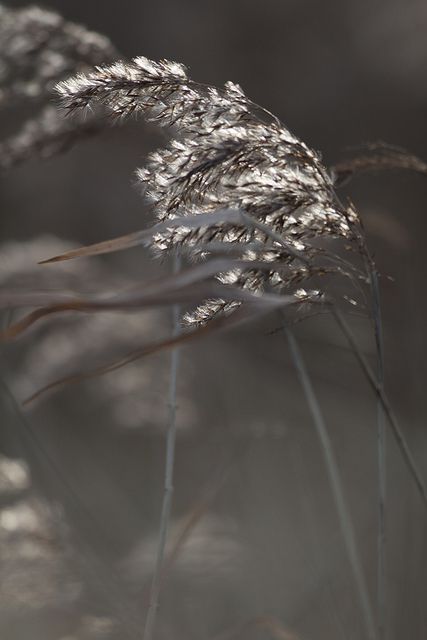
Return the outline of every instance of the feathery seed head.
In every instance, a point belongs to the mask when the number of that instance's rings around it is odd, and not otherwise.
[[[36,102],[41,107],[37,114],[23,124],[19,132],[0,144],[0,168],[9,168],[35,155],[47,157],[68,147],[77,140],[99,129],[99,125],[94,116],[83,121],[68,121],[50,104],[52,87],[67,75],[111,60],[118,56],[110,40],[79,25],[66,21],[56,13],[35,7],[13,10],[0,5],[0,108],[10,105],[19,100]]]
[[[362,247],[363,239],[357,214],[354,209],[343,206],[337,199],[331,177],[317,154],[267,111],[252,103],[239,85],[228,81],[222,89],[193,82],[182,64],[165,60],[156,62],[142,56],[129,61],[119,61],[109,65],[99,66],[57,84],[56,89],[63,107],[72,112],[100,103],[115,116],[122,117],[141,113],[148,119],[171,129],[172,138],[167,146],[150,154],[145,167],[137,171],[137,177],[161,222],[192,216],[193,224],[164,226],[152,239],[152,247],[159,253],[178,248],[194,259],[210,257],[209,246],[239,246],[245,265],[218,275],[217,279],[223,284],[240,287],[256,294],[275,289],[293,293],[297,301],[301,300],[302,285],[327,274],[358,277],[357,268],[351,268],[339,254],[344,244]],[[239,302],[211,300],[185,317],[188,322],[200,324],[219,314],[228,314],[239,306]],[[241,211],[241,218],[212,218],[212,222],[205,216],[223,210]],[[203,215],[203,223],[195,226],[194,216]],[[309,293],[304,298],[305,302],[319,296]]]
[[[271,271],[237,269],[217,276],[221,282],[240,286],[256,293],[272,288],[289,289],[313,277],[334,272],[329,262],[335,257],[321,245],[321,240],[361,241],[356,211],[343,207],[337,200],[331,178],[317,154],[266,111],[252,104],[239,85],[228,81],[222,90],[199,84],[190,79],[182,65],[164,60],[157,63],[141,57],[129,62],[120,62],[108,67],[99,67],[89,74],[78,76],[57,86],[64,105],[71,111],[97,100],[108,106],[114,114],[125,115],[140,111],[150,120],[175,129],[175,136],[166,147],[150,154],[145,167],[137,171],[137,176],[160,221],[235,208],[248,214],[260,224],[253,226],[226,222],[204,223],[199,227],[175,226],[153,235],[153,247],[160,252],[179,247],[194,257],[207,257],[209,243],[236,244],[258,244],[261,249],[242,252],[245,260],[272,262]],[[185,318],[190,323],[200,323],[219,313],[227,313],[237,307],[238,303],[211,300]],[[267,250],[268,231],[277,234],[287,243],[284,247],[273,241]],[[313,263],[309,269],[294,255],[298,250]],[[327,258],[329,266],[317,264]],[[337,267],[335,273],[345,274],[344,270]]]

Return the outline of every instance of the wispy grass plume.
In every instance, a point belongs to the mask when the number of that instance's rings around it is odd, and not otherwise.
[[[353,207],[341,205],[335,195],[332,179],[319,156],[267,111],[253,104],[238,85],[228,82],[221,90],[192,81],[183,65],[165,60],[155,62],[139,56],[133,60],[97,68],[89,74],[81,74],[57,85],[62,106],[72,113],[99,102],[105,105],[116,118],[140,112],[149,120],[169,129],[173,137],[168,146],[151,154],[145,168],[139,170],[137,175],[158,218],[166,226],[152,237],[152,246],[156,253],[178,248],[194,258],[209,258],[209,243],[250,246],[241,257],[253,263],[253,268],[235,268],[218,275],[220,282],[235,285],[260,294],[268,288],[292,290],[301,296],[302,284],[331,273],[356,279],[361,277],[355,265],[349,266],[339,252],[354,242],[356,254],[363,237],[357,213]],[[202,324],[219,314],[227,314],[238,308],[240,303],[211,298],[184,317],[188,324]],[[211,220],[205,215],[228,209],[242,211],[242,221]],[[256,269],[256,261],[272,265],[268,271]],[[303,293],[318,299],[321,294],[318,288]],[[243,214],[256,221],[252,226],[243,220]],[[200,216],[200,227],[193,223],[194,216]],[[175,227],[176,218],[182,218],[182,224]],[[185,225],[185,217],[192,221],[191,227]],[[328,242],[337,248],[329,250]]]

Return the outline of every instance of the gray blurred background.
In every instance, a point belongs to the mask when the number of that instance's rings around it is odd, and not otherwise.
[[[159,523],[163,479],[169,354],[154,356],[100,379],[69,387],[24,410],[20,401],[50,379],[112,358],[171,330],[168,314],[154,312],[49,321],[1,351],[0,410],[0,638],[10,640],[72,640],[141,638]],[[190,521],[190,532],[165,576],[156,632],[158,639],[269,638],[311,640],[366,638],[359,602],[333,502],[321,450],[282,335],[272,321],[208,339],[183,350],[179,378],[177,455],[171,545]],[[380,140],[399,145],[427,159],[427,6],[424,0],[325,0],[135,1],[50,0],[43,5],[110,37],[125,57],[170,58],[187,64],[194,79],[221,86],[227,79],[240,83],[248,96],[270,110],[309,145],[321,151],[327,165],[337,162],[353,145]],[[37,267],[37,261],[71,246],[98,241],[147,226],[153,218],[134,185],[134,171],[164,138],[152,127],[136,121],[107,131],[52,160],[31,162],[0,176],[1,235],[0,278],[2,285],[67,281],[114,287],[154,276],[168,268],[143,250],[56,267]],[[356,177],[344,191],[360,210],[381,275],[386,361],[386,387],[419,466],[427,482],[425,282],[427,179],[406,172]],[[337,455],[372,602],[376,599],[377,471],[374,397],[345,341],[331,320],[318,318],[299,324],[297,331]],[[427,515],[389,431],[387,437],[388,479],[387,536],[388,640],[427,637]],[[375,351],[369,320],[355,319],[352,324],[364,350],[374,363]],[[4,135],[17,128],[17,113],[2,115],[1,130]]]

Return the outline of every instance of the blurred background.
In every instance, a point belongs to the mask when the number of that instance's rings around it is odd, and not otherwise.
[[[170,331],[169,313],[148,312],[62,319],[43,323],[21,340],[0,348],[0,637],[10,640],[113,640],[142,637],[157,540],[162,494],[170,353],[152,356],[102,378],[70,386],[24,409],[21,400],[52,378],[103,363]],[[287,640],[361,639],[367,636],[320,446],[283,337],[271,321],[213,337],[182,350],[179,373],[177,458],[170,544],[156,631],[158,639],[276,638]],[[380,140],[401,146],[427,160],[427,6],[424,0],[325,0],[240,1],[136,0],[89,2],[82,0],[49,0],[42,5],[109,37],[123,56],[175,59],[187,65],[193,79],[221,86],[228,79],[239,83],[251,99],[269,109],[310,146],[321,151],[326,165],[335,164],[353,146]],[[138,121],[107,131],[48,161],[36,160],[0,174],[0,281],[3,288],[18,285],[116,287],[153,277],[170,269],[142,249],[58,266],[37,266],[38,261],[71,247],[102,240],[148,226],[153,218],[135,186],[134,172],[148,152],[164,142],[161,132]],[[380,273],[385,337],[386,388],[418,464],[427,482],[425,282],[427,179],[416,174],[396,172],[356,177],[345,189],[361,213]],[[330,319],[320,317],[301,323],[296,330],[333,441],[372,603],[376,601],[377,471],[375,399],[343,337]],[[423,640],[427,633],[427,515],[391,434],[387,431],[387,639]],[[375,362],[371,323],[360,317],[351,321],[364,352]],[[7,108],[1,112],[0,132],[5,139],[29,113]],[[26,2],[8,2],[10,8],[26,7]]]

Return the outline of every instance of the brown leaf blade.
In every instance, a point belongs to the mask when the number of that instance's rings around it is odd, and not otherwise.
[[[165,220],[147,229],[134,232],[108,240],[68,251],[62,254],[40,261],[39,264],[47,264],[69,260],[81,257],[88,257],[107,254],[149,244],[154,236],[168,230],[179,228],[191,229],[208,228],[220,224],[232,224],[244,227],[258,229],[267,235],[274,242],[280,245],[292,255],[307,263],[307,260],[301,252],[297,251],[279,234],[274,232],[266,225],[245,213],[235,209],[226,208],[215,211],[188,216],[179,216],[175,218]]]
[[[145,230],[141,230],[115,238],[76,249],[68,251],[64,253],[41,261],[39,264],[46,264],[73,259],[80,257],[87,257],[120,251],[146,244],[157,234],[167,230],[180,227],[191,228],[196,228],[204,226],[211,226],[218,223],[231,222],[236,223],[242,220],[240,212],[236,210],[228,209],[222,209],[212,212],[191,216],[180,216],[176,218],[163,221]]]
[[[127,365],[149,355],[155,354],[168,349],[187,344],[219,330],[228,330],[237,326],[257,319],[273,310],[296,304],[295,299],[291,296],[266,296],[267,301],[252,296],[252,302],[246,302],[238,309],[229,316],[221,316],[211,320],[208,324],[200,326],[195,329],[159,341],[153,342],[139,349],[133,351],[121,358],[110,363],[85,372],[78,372],[53,381],[41,388],[24,401],[24,406],[32,402],[48,392],[66,385],[78,383],[85,380],[102,376],[122,368]]]
[[[270,305],[277,299],[281,305],[284,300],[294,298],[271,294],[260,296],[244,289],[223,284],[212,279],[216,274],[235,268],[251,268],[270,269],[274,263],[266,263],[255,261],[234,260],[227,258],[217,258],[189,268],[179,273],[120,293],[70,298],[65,299],[60,294],[56,300],[52,295],[51,303],[29,313],[0,333],[0,341],[10,341],[23,333],[42,318],[67,312],[86,313],[95,313],[105,311],[124,311],[169,306],[175,304],[189,304],[215,298],[233,301],[249,302]],[[20,299],[22,306],[27,306],[25,296]],[[34,300],[29,293],[27,301]]]

